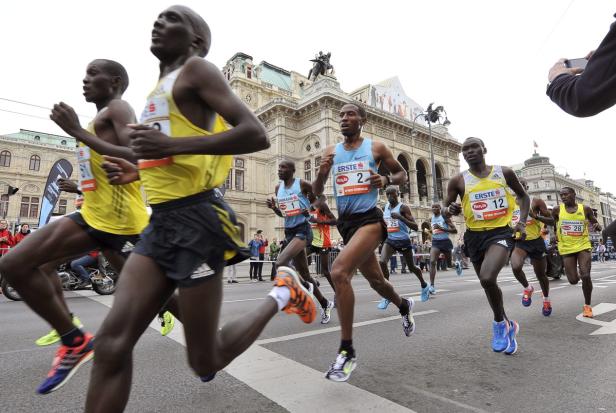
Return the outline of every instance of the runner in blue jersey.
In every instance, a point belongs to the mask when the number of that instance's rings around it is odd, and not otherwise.
[[[314,296],[321,306],[321,324],[329,323],[334,303],[326,299],[320,291],[315,281],[310,274],[305,249],[311,245],[312,239],[312,229],[309,222],[310,212],[310,202],[308,198],[312,189],[309,182],[294,177],[295,169],[295,163],[289,160],[285,160],[279,163],[278,174],[280,181],[275,190],[277,200],[273,197],[267,200],[267,204],[279,217],[284,217],[285,235],[285,248],[278,256],[275,266],[288,266],[292,260],[295,268],[303,280],[312,283]]]
[[[430,286],[429,288],[430,294],[436,294],[435,285],[435,280],[438,260],[441,253],[445,255],[447,263],[450,263],[453,246],[448,234],[457,234],[457,229],[453,224],[450,217],[441,213],[441,205],[437,203],[432,205],[433,215],[431,219],[432,239],[432,244],[430,252]]]
[[[323,193],[325,184],[331,172],[334,180],[334,194],[336,198],[339,217],[337,227],[342,237],[345,246],[332,265],[331,276],[336,288],[336,304],[341,327],[341,342],[336,359],[326,374],[326,378],[335,381],[347,381],[356,365],[356,356],[352,341],[352,332],[355,300],[351,280],[358,268],[374,290],[397,306],[401,314],[404,332],[408,337],[415,329],[412,313],[413,300],[400,297],[389,282],[384,277],[376,257],[375,250],[386,237],[386,227],[381,209],[377,208],[378,190],[390,184],[400,185],[407,181],[407,173],[385,145],[362,136],[362,127],[368,118],[365,110],[357,103],[343,105],[340,110],[339,121],[341,132],[344,137],[343,142],[325,148],[317,177],[313,184],[313,193],[318,197],[317,205],[325,200]],[[381,162],[391,174],[384,176],[376,173]]]
[[[387,268],[387,264],[392,255],[397,252],[401,253],[405,260],[411,272],[415,274],[420,281],[422,290],[421,295],[421,301],[427,301],[429,298],[429,290],[430,286],[423,278],[422,271],[414,263],[413,251],[409,233],[410,229],[417,230],[418,226],[408,206],[399,202],[399,192],[397,186],[389,186],[386,190],[386,195],[389,203],[385,206],[383,215],[387,226],[387,238],[384,243],[379,261],[380,266],[385,278],[389,280],[389,273]],[[380,309],[386,309],[389,304],[389,300],[383,298],[377,306]]]

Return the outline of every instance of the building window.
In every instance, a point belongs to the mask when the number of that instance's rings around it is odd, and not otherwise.
[[[236,158],[235,161],[235,167],[238,168],[242,168],[242,170],[245,166],[245,162],[244,159],[240,158]]]
[[[4,218],[7,216],[8,212],[9,198],[8,194],[4,194],[0,196],[0,217]]]
[[[304,169],[309,171],[311,168],[311,160],[309,159],[305,161],[304,162]]]
[[[11,154],[10,152],[5,150],[5,151],[0,152],[0,166],[6,167],[10,167],[11,158]]]
[[[533,185],[534,189],[539,189],[539,182],[534,182]]]
[[[305,181],[311,182],[312,181],[311,176],[311,171],[309,170],[307,172],[306,170],[304,176],[304,180],[307,180]]]
[[[244,171],[242,170],[235,170],[235,190],[240,191],[244,191]]]
[[[318,175],[319,168],[320,166],[321,158],[320,156],[316,156],[314,160],[314,168],[315,180]]]
[[[67,143],[67,141],[66,140],[62,140],[61,143],[61,145],[66,145]]]
[[[67,211],[67,200],[65,199],[61,199],[59,200],[58,209],[58,213],[62,215],[65,215]]]
[[[30,159],[29,168],[29,170],[39,171],[40,169],[40,157],[37,155],[32,155]]]
[[[548,194],[547,196],[547,200],[552,200],[552,196]]]
[[[35,141],[40,141],[40,136],[38,135],[37,134],[34,138]]]
[[[246,75],[248,79],[251,79],[252,77],[252,68],[251,66],[247,66],[246,69]]]
[[[20,217],[27,218],[37,218],[39,210],[39,197],[31,197],[23,196],[21,201],[20,212]]]
[[[225,189],[231,189],[232,183],[232,170],[229,170],[229,172],[225,181],[224,186]]]

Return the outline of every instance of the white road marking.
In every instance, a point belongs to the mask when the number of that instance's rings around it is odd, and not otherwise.
[[[402,386],[413,392],[418,393],[424,396],[438,400],[444,402],[449,403],[454,405],[476,413],[489,413],[488,411],[456,401],[439,395],[416,387],[403,382]]]
[[[256,342],[224,369],[229,374],[289,411],[312,413],[316,411],[341,411],[350,412],[379,411],[407,413],[417,413],[412,410],[372,393],[347,383],[337,383],[326,380],[321,372],[301,364],[262,347]],[[77,293],[111,308],[113,297],[93,295],[88,292],[75,291]],[[185,346],[182,324],[176,320],[176,326],[167,337]],[[366,325],[400,318],[396,316],[356,324]],[[160,323],[155,318],[149,326],[160,332]],[[317,334],[325,333],[327,329],[316,330]],[[334,332],[340,328],[331,328]]]
[[[589,334],[591,335],[595,335],[616,334],[616,320],[610,321],[610,322],[599,320],[592,318],[585,318],[582,314],[578,314],[576,317],[577,320],[586,323],[596,325],[602,327]],[[616,310],[616,304],[612,303],[599,303],[593,307],[593,313],[594,317]]]

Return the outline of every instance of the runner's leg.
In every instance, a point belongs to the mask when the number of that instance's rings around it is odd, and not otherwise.
[[[526,251],[520,248],[515,247],[511,255],[511,265],[513,273],[516,278],[524,288],[528,288],[529,284],[525,274],[523,270],[524,261],[528,255]]]
[[[439,248],[432,247],[430,250],[430,283],[433,288],[435,284],[435,280],[437,269],[438,259],[441,252]]]
[[[493,244],[487,249],[483,260],[480,264],[478,276],[494,314],[494,321],[499,322],[504,320],[506,316],[504,309],[502,292],[497,283],[497,278],[499,273],[506,263],[509,253],[507,249],[497,244]]]
[[[394,249],[385,241],[382,248],[380,257],[378,261],[382,272],[385,279],[389,280],[389,276],[390,276],[388,268],[388,264],[392,255],[395,253]]]
[[[588,251],[582,251],[577,254],[577,258],[579,267],[579,275],[582,282],[582,288],[586,305],[591,305],[592,292],[593,288],[591,277],[591,253]]]

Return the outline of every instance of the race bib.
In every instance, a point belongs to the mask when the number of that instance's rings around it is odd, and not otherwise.
[[[371,191],[370,178],[371,173],[369,167],[369,163],[365,161],[352,161],[350,162],[342,163],[335,165],[334,178],[336,185],[336,196],[345,196],[358,195],[368,193]]]
[[[514,226],[519,222],[520,216],[520,209],[516,209],[513,213],[512,219],[512,223]],[[530,217],[530,214],[527,218],[526,223],[527,226],[529,226],[533,224],[534,222],[533,218]]]
[[[140,123],[150,126],[158,130],[167,136],[171,136],[169,110],[167,99],[164,97],[153,97],[148,99],[145,107],[140,119]],[[169,165],[173,163],[173,157],[167,157],[160,159],[140,159],[138,162],[139,169],[143,169],[161,166]]]
[[[86,146],[79,146],[77,149],[77,154],[79,170],[79,186],[81,191],[84,192],[92,191],[96,190],[96,180],[93,174],[90,161],[91,159],[90,148]]]
[[[560,227],[562,235],[578,237],[583,236],[585,224],[584,221],[574,220],[563,220]]]
[[[505,189],[503,188],[472,192],[469,195],[470,204],[473,212],[474,219],[478,221],[493,220],[506,215],[509,207]]]
[[[435,223],[433,225],[432,223],[432,228],[433,234],[440,234],[446,232],[439,228],[436,228],[437,224],[438,225],[440,224]]]
[[[318,226],[319,225],[315,222],[310,222],[310,225],[312,229],[316,229]],[[314,220],[318,219],[316,210],[315,212],[310,212],[312,218],[316,219]]]
[[[385,220],[387,227],[387,232],[396,232],[400,231],[399,223],[398,219],[389,218],[385,218]]]
[[[297,194],[294,194],[286,197],[278,198],[279,208],[285,217],[290,217],[298,215],[302,212],[299,198]]]

